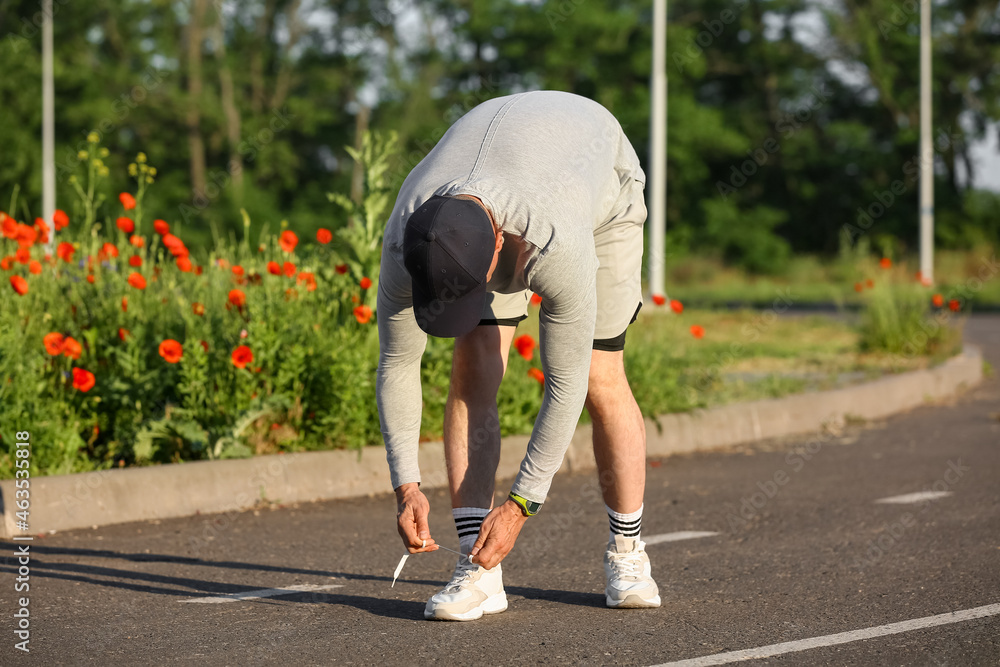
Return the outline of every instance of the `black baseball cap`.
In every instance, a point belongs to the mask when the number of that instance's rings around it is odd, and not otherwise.
[[[481,320],[486,297],[487,277],[495,249],[496,233],[490,218],[482,206],[472,200],[453,197],[433,196],[416,209],[406,223],[403,241],[404,265],[411,277],[414,315],[422,331],[437,337],[456,337],[471,332]]]

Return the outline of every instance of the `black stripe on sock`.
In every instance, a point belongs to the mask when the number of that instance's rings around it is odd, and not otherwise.
[[[480,531],[478,528],[471,530],[458,531],[458,536],[460,539],[467,536],[472,535],[478,535]]]
[[[609,516],[609,522],[623,526],[630,526],[635,525],[641,523],[641,517],[637,519],[630,521],[626,521],[617,519],[613,517]]]

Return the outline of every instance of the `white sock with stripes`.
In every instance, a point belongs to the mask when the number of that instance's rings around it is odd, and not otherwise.
[[[478,537],[481,523],[491,510],[487,508],[469,507],[453,508],[452,512],[459,538],[460,550],[463,554],[468,554],[473,548]]]
[[[609,542],[613,543],[616,534],[639,540],[640,538],[642,513],[644,505],[641,505],[637,511],[627,514],[617,512],[605,505],[609,518],[610,529],[609,534]]]

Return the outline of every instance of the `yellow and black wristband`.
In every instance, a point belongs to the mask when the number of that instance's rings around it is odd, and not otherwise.
[[[510,492],[508,497],[519,506],[523,515],[526,517],[534,516],[540,510],[542,503],[530,501],[512,492]]]

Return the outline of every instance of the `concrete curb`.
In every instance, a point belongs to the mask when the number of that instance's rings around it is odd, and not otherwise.
[[[243,510],[263,501],[293,503],[371,495],[389,491],[389,473],[382,448],[372,447],[362,451],[327,451],[105,471],[31,479],[29,530],[33,534],[128,522]],[[819,431],[827,424],[851,418],[877,419],[953,395],[982,381],[982,352],[967,345],[962,354],[935,368],[891,376],[858,386],[719,407],[687,414],[669,414],[647,423],[647,453],[652,457],[724,447],[764,439]],[[420,461],[424,488],[447,486],[442,442],[421,444]],[[578,427],[560,471],[595,469],[589,424]],[[527,448],[527,435],[505,438],[497,476],[514,477]],[[0,537],[24,534],[16,528],[14,479],[0,481],[0,507],[3,513]]]

